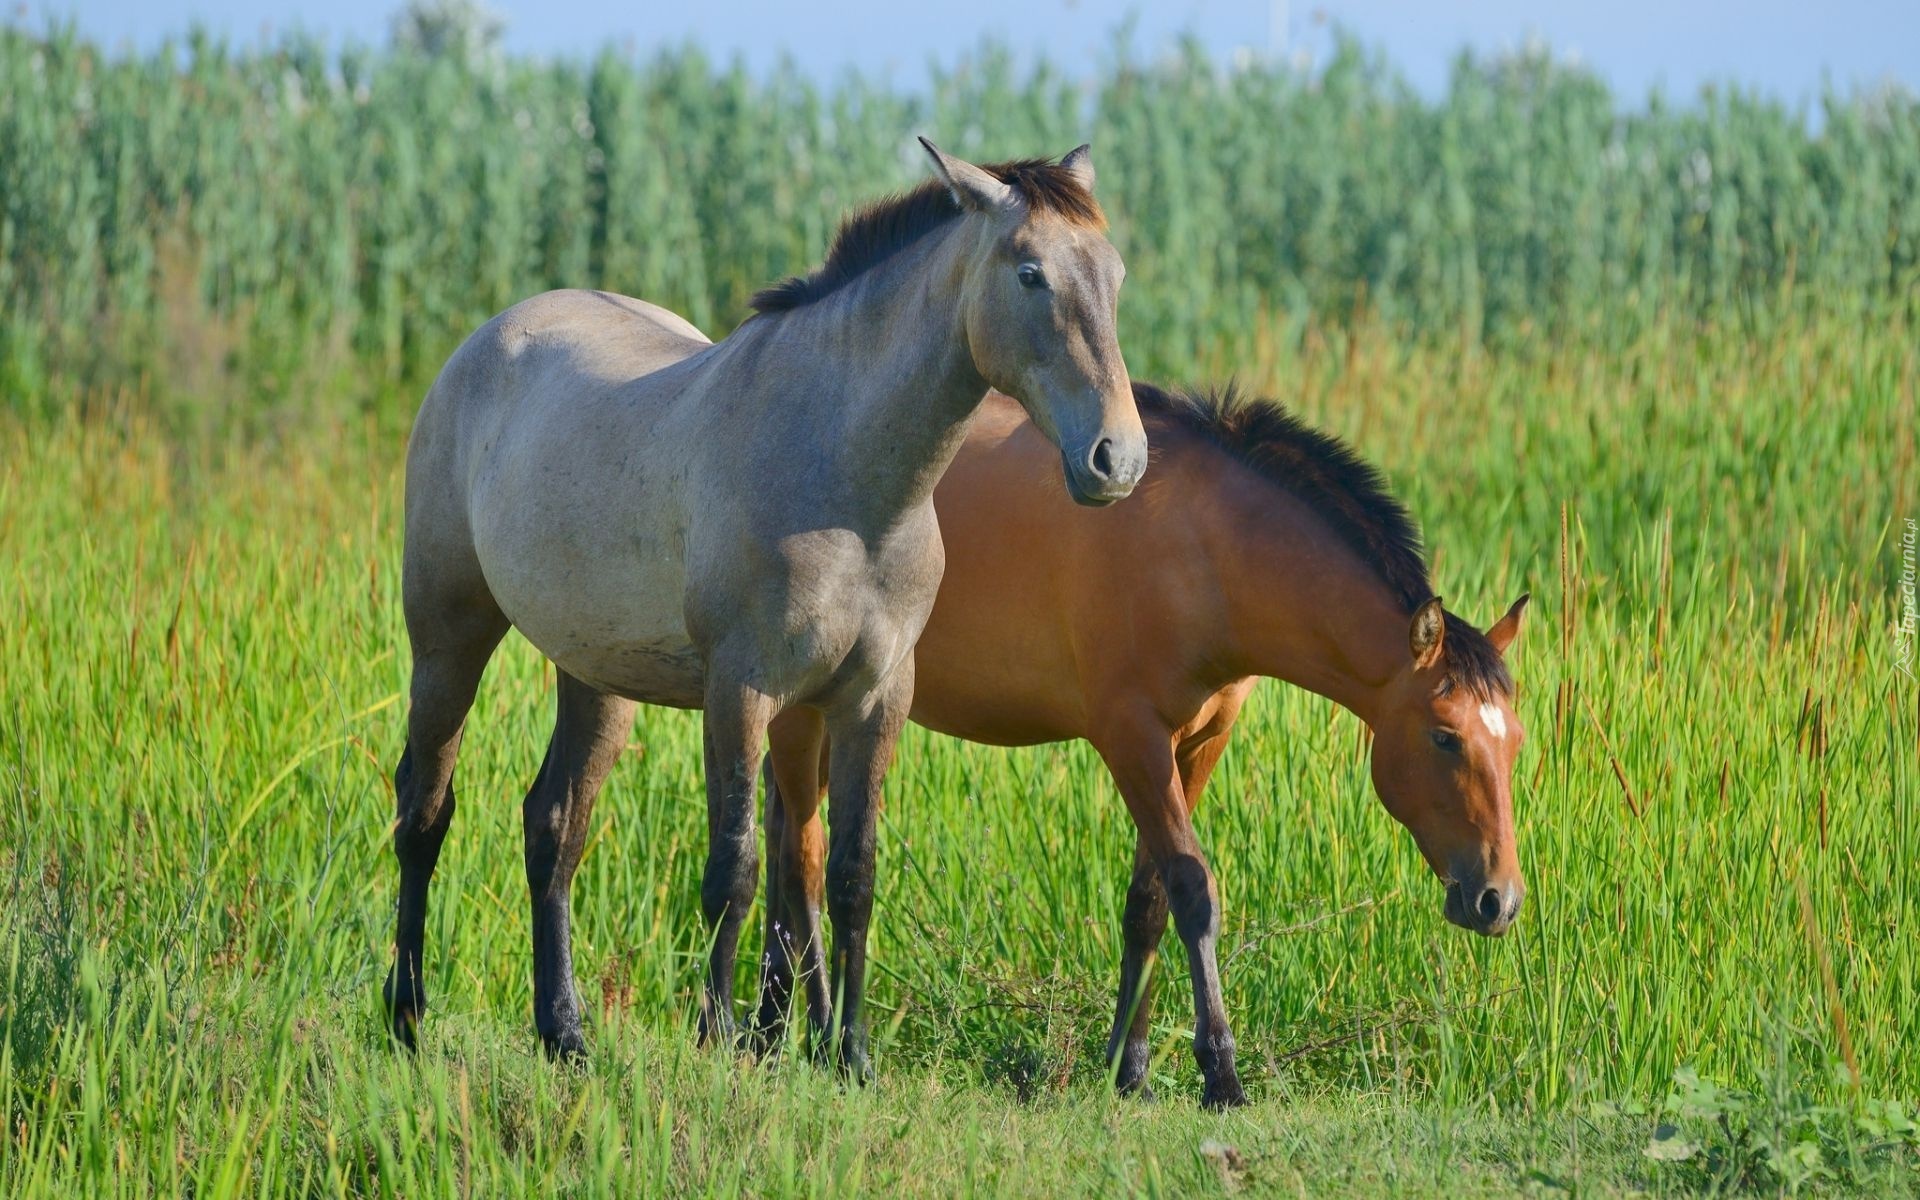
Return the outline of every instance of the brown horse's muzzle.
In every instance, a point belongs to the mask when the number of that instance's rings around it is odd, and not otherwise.
[[[1524,885],[1517,879],[1500,883],[1491,883],[1483,879],[1457,879],[1447,885],[1444,913],[1449,922],[1484,936],[1497,937],[1505,934],[1519,914],[1525,895]]]

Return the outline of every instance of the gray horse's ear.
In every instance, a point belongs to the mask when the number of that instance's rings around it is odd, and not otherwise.
[[[1530,598],[1530,594],[1523,594],[1497,622],[1486,631],[1487,638],[1497,651],[1504,655],[1519,634],[1522,626],[1522,617]]]
[[[992,211],[1010,206],[1013,201],[1013,189],[976,165],[945,154],[926,138],[920,136],[919,141],[932,159],[936,173],[962,208],[984,211]]]
[[[1086,191],[1092,193],[1095,183],[1095,171],[1092,163],[1089,144],[1082,144],[1063,157],[1060,162],[1060,167],[1071,174],[1075,181]]]
[[[1440,597],[1432,597],[1413,614],[1410,631],[1410,646],[1416,669],[1425,670],[1437,664],[1442,654],[1444,634],[1444,611]]]

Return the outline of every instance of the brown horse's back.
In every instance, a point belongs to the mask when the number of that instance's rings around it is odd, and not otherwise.
[[[1197,438],[1165,421],[1152,424],[1153,468],[1127,504],[1096,510],[1074,504],[1059,480],[1058,454],[1012,399],[995,393],[982,406],[965,444],[934,494],[947,560],[938,600],[917,647],[913,719],[924,726],[980,743],[1016,745],[1095,737],[1113,703],[1143,703],[1195,711],[1214,689],[1198,682],[1200,648],[1180,644],[1190,631],[1217,629],[1224,616],[1195,505],[1169,503],[1197,482],[1190,477],[1201,467]],[[1236,469],[1216,455],[1205,456],[1215,469]]]

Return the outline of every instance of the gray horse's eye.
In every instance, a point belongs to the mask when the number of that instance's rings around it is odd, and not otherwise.
[[[1034,263],[1024,263],[1018,268],[1017,275],[1022,286],[1032,289],[1046,286],[1046,278],[1040,267]]]

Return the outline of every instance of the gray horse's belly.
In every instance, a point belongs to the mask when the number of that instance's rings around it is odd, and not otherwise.
[[[692,646],[684,644],[625,641],[600,647],[571,664],[560,664],[568,673],[599,690],[641,702],[688,709],[701,709],[705,699],[705,664]]]
[[[523,540],[511,563],[489,564],[483,551],[482,564],[503,611],[516,628],[562,670],[595,688],[638,701],[687,708],[700,708],[705,692],[705,663],[684,626],[684,571],[674,548],[631,536],[599,537],[575,524],[565,535]]]
[[[698,709],[705,694],[705,664],[686,627],[683,546],[669,507],[632,509],[559,473],[503,473],[477,490],[474,517],[475,547],[493,597],[515,628],[562,670],[597,689],[647,703]]]
[[[685,631],[683,622],[660,607],[634,603],[635,580],[628,574],[626,588],[596,586],[576,575],[566,586],[542,592],[495,585],[503,610],[521,634],[562,670],[597,689],[641,702],[687,708],[701,708],[705,691],[705,662]]]

